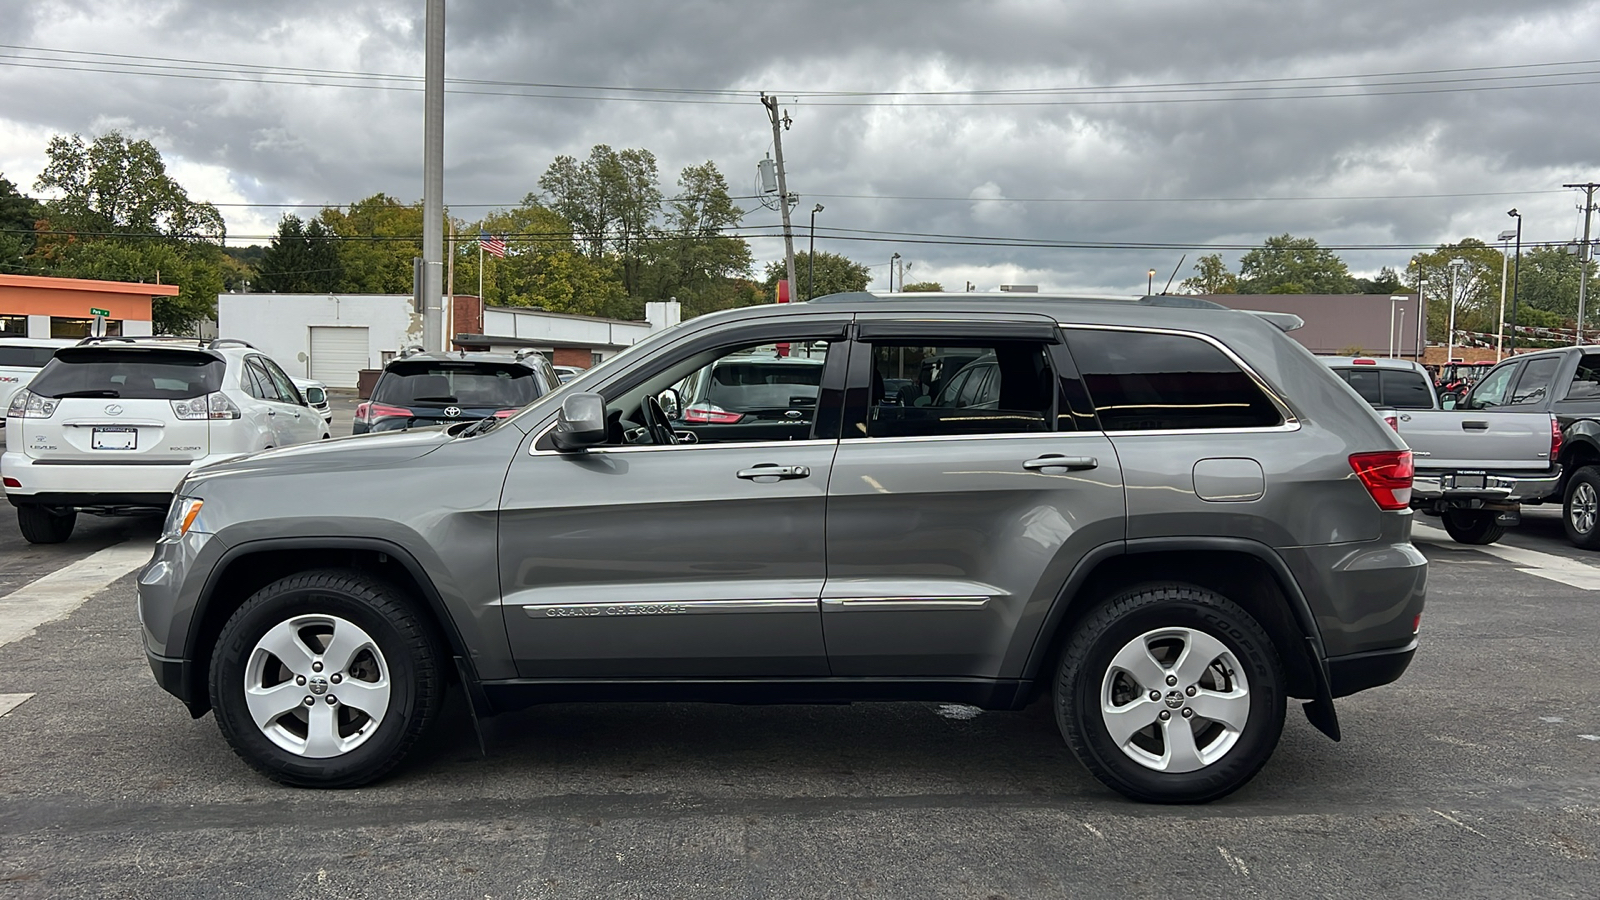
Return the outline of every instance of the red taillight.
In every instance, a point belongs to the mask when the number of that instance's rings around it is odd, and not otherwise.
[[[1357,365],[1376,365],[1376,359],[1357,358],[1352,360],[1352,364]]]
[[[1409,507],[1414,471],[1412,453],[1408,450],[1396,450],[1353,454],[1348,458],[1352,469],[1379,507],[1385,510],[1403,510]]]
[[[5,477],[0,480],[6,488],[22,488],[22,485],[20,481],[11,477]]]
[[[1419,613],[1414,618],[1412,632],[1416,635],[1420,630],[1420,621],[1423,616]]]
[[[508,418],[515,415],[521,411],[521,408],[515,408],[511,409],[504,409],[496,411],[493,415],[494,418],[499,419]]]
[[[744,414],[729,412],[711,404],[689,406],[685,409],[683,415],[683,421],[687,423],[704,424],[736,424],[744,418]]]
[[[360,403],[356,408],[355,417],[356,421],[370,424],[380,418],[393,417],[408,417],[412,415],[409,409],[391,406],[374,402]]]
[[[1559,423],[1555,416],[1552,416],[1550,421],[1551,429],[1551,435],[1549,455],[1549,459],[1553,465],[1559,458],[1560,452],[1563,446],[1564,436]]]

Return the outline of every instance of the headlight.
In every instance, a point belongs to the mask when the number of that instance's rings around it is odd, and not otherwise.
[[[186,535],[196,521],[204,502],[196,498],[176,496],[171,506],[162,530],[161,539],[168,540],[176,540]]]

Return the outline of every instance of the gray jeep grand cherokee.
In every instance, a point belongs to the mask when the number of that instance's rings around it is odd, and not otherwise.
[[[1174,297],[1121,302],[1062,298],[849,294],[704,316],[658,334],[509,418],[275,450],[195,471],[180,487],[154,558],[139,574],[143,637],[157,681],[199,716],[211,709],[236,753],[271,779],[302,786],[357,786],[389,772],[437,718],[452,680],[478,717],[552,700],[675,700],[748,702],[953,701],[1006,711],[1046,698],[1071,749],[1096,778],[1133,799],[1204,802],[1238,789],[1262,768],[1281,736],[1287,697],[1300,698],[1313,725],[1337,740],[1334,698],[1398,679],[1416,650],[1427,563],[1410,542],[1410,453],[1358,395],[1264,317]],[[705,376],[748,381],[777,366],[716,366],[733,356],[818,359],[821,381],[761,415],[691,413],[683,393]]]

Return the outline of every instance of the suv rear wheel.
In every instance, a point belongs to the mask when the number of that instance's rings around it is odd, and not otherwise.
[[[39,506],[26,506],[16,508],[19,527],[24,537],[31,544],[50,544],[63,542],[69,538],[74,529],[78,511],[71,508],[58,508]]]
[[[295,574],[256,591],[224,625],[212,656],[209,688],[219,727],[235,752],[270,779],[294,786],[347,787],[369,783],[397,766],[440,711],[443,690],[442,655],[426,623],[416,615],[404,594],[385,582],[355,571],[327,570]]]
[[[1563,513],[1564,530],[1570,543],[1577,547],[1585,549],[1600,549],[1600,467],[1589,465],[1577,469],[1569,477],[1564,496]]]
[[[1284,674],[1278,655],[1266,632],[1248,613],[1219,594],[1189,584],[1141,585],[1112,598],[1086,616],[1064,650],[1055,687],[1055,708],[1058,725],[1075,755],[1101,782],[1135,800],[1164,803],[1207,802],[1225,796],[1248,782],[1266,763],[1280,738],[1285,712]]]

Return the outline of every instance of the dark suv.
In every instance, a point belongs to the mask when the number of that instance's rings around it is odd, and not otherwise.
[[[537,353],[509,354],[459,351],[454,353],[415,352],[403,355],[390,362],[381,374],[368,401],[357,405],[352,434],[359,434],[514,415],[525,406],[559,386],[559,380],[547,358]]]
[[[1014,710],[1044,699],[1078,760],[1109,786],[1139,800],[1194,803],[1226,795],[1256,775],[1279,742],[1288,698],[1300,698],[1313,726],[1338,739],[1334,698],[1399,679],[1416,650],[1428,566],[1410,542],[1411,452],[1347,385],[1282,332],[1295,317],[1230,311],[1202,301],[849,294],[707,315],[658,333],[512,417],[267,453],[209,467],[186,479],[139,587],[144,642],[157,680],[199,716],[210,710],[237,754],[270,778],[301,786],[356,786],[386,774],[439,717],[447,683],[457,679],[478,718],[544,702],[659,699],[761,703],[921,700]],[[664,406],[694,407],[683,386],[708,377],[723,385],[782,385],[751,408],[783,410],[716,424],[671,418]],[[797,385],[772,366],[817,373]]]

